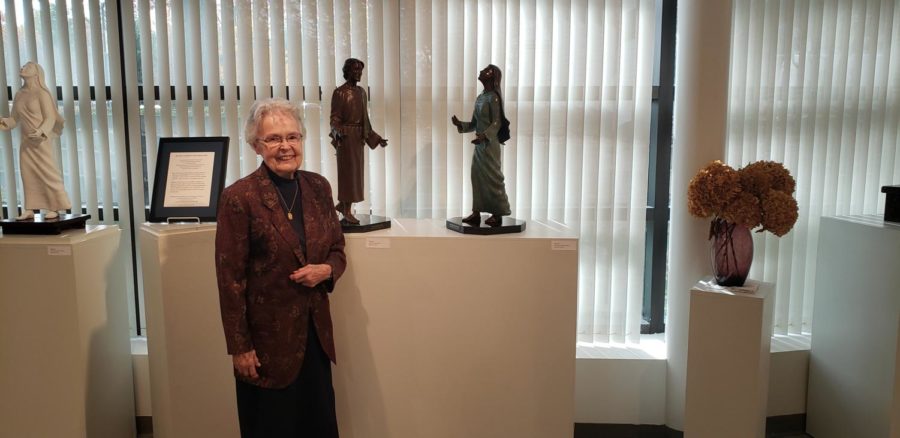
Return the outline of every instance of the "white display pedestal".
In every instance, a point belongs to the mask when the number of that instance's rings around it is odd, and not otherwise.
[[[215,224],[185,225],[143,224],[140,229],[140,237],[147,320],[147,336],[154,438],[206,437],[239,438],[232,361],[226,351],[215,275],[214,256]]]
[[[885,223],[881,216],[824,217],[820,221],[816,283],[810,358],[809,385],[807,405],[807,431],[817,438],[846,437],[900,437],[900,344],[900,244],[900,224]]]
[[[341,437],[346,438],[494,438],[498,437],[537,438],[572,436],[574,420],[574,382],[578,251],[575,235],[567,229],[552,229],[542,223],[529,222],[525,233],[490,236],[465,235],[446,230],[445,220],[399,220],[390,229],[347,236],[348,269],[332,295],[338,363],[333,370]]]
[[[770,343],[772,332],[772,316],[774,300],[774,288],[772,284],[747,280],[745,287],[756,285],[756,291],[751,293],[740,292],[727,288],[710,288],[700,281],[691,289],[689,322],[685,419],[685,435],[692,438],[749,437],[764,437],[769,377]]]
[[[119,256],[120,229],[113,226],[90,226],[80,230],[67,230],[64,234],[51,236],[7,235],[0,237],[0,436],[17,437],[116,438],[135,436],[134,397],[129,335],[125,259]]]
[[[394,220],[392,228],[369,233],[345,235],[348,268],[331,296],[338,361],[334,375],[340,433],[343,438],[541,437],[571,436],[574,419],[574,380],[578,243],[572,232],[530,221],[526,233],[495,236],[468,236],[446,230],[443,220]],[[148,338],[155,437],[238,437],[233,377],[222,332],[214,270],[214,225],[145,225],[140,229],[148,320]]]

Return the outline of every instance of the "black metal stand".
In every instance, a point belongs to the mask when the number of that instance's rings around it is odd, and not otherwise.
[[[375,215],[363,214],[359,214],[355,216],[359,220],[359,224],[352,224],[342,219],[340,222],[344,233],[363,233],[383,229],[391,228],[391,219],[387,217]]]
[[[900,222],[900,185],[896,185],[892,186],[882,186],[881,192],[886,194],[884,220],[890,222]]]
[[[60,234],[67,229],[84,229],[87,221],[92,216],[85,214],[61,214],[58,218],[50,219],[45,219],[42,214],[37,214],[33,219],[18,221],[14,219],[4,220],[0,221],[0,227],[5,235],[21,234],[36,235],[55,235]]]
[[[464,234],[489,235],[513,233],[523,232],[526,228],[526,222],[522,220],[518,220],[510,217],[503,217],[501,224],[494,226],[487,225],[483,222],[488,216],[482,216],[482,220],[480,224],[475,226],[462,222],[462,217],[455,217],[447,219],[446,226],[450,230]]]

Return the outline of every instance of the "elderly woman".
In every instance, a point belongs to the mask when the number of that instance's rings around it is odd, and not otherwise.
[[[505,189],[504,178],[501,168],[501,150],[499,145],[509,138],[508,125],[504,124],[505,118],[500,90],[501,70],[496,65],[489,65],[479,73],[478,79],[482,83],[484,90],[476,99],[474,112],[470,122],[462,122],[454,115],[451,120],[461,134],[475,131],[476,137],[472,142],[475,146],[471,170],[473,201],[472,213],[461,221],[479,227],[481,220],[481,213],[486,212],[492,214],[484,223],[490,226],[499,226],[502,222],[502,217],[511,214],[509,201]]]
[[[225,189],[219,204],[216,244],[216,266],[222,318],[227,346],[235,370],[238,413],[242,437],[338,437],[330,363],[336,359],[328,295],[345,269],[344,238],[332,201],[332,192],[327,180],[319,175],[301,170],[304,131],[299,108],[282,99],[257,101],[252,107],[245,126],[245,139],[264,162],[257,170]]]
[[[36,62],[28,62],[19,70],[24,85],[15,95],[10,117],[0,119],[0,130],[8,130],[21,125],[22,143],[20,147],[20,168],[23,185],[24,211],[16,220],[28,220],[34,217],[34,210],[45,209],[44,219],[53,219],[58,217],[58,211],[70,209],[71,203],[65,190],[61,174],[54,155],[52,137],[61,133],[64,120],[57,110],[54,97],[45,84],[43,69]]]

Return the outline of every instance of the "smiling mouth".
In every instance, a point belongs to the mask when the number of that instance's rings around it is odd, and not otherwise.
[[[297,156],[293,155],[286,155],[284,156],[280,156],[275,158],[279,161],[288,161],[292,160]]]

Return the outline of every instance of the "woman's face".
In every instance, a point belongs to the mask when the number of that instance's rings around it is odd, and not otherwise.
[[[257,137],[253,144],[253,148],[262,158],[267,167],[278,175],[284,178],[292,178],[293,173],[301,166],[303,157],[303,140],[299,124],[291,115],[276,112],[265,115],[260,121],[257,128]]]

